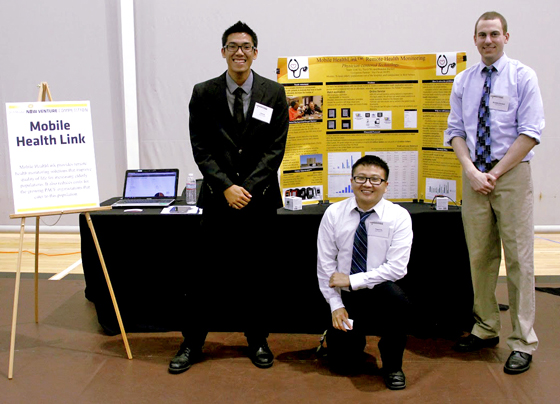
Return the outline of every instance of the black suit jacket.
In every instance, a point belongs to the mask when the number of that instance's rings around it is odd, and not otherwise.
[[[253,72],[254,78],[250,103],[243,130],[238,131],[233,117],[229,109],[226,94],[226,73],[218,77],[195,85],[189,107],[190,116],[189,121],[191,143],[195,160],[204,177],[198,205],[206,209],[230,209],[222,192],[234,184],[244,187],[253,197],[246,209],[265,208],[276,209],[282,206],[282,199],[277,174],[284,154],[289,122],[287,102],[284,87]],[[274,109],[270,123],[263,122],[252,117],[256,102]]]

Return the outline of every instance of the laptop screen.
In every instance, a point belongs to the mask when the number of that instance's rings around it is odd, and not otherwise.
[[[126,174],[124,193],[124,198],[175,198],[176,194],[178,179],[178,170],[174,169],[168,170],[128,170]]]

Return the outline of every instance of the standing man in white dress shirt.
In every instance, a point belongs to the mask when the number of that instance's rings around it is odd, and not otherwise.
[[[336,370],[346,371],[355,369],[363,358],[367,334],[374,333],[381,336],[379,348],[383,365],[384,380],[389,389],[400,390],[406,387],[405,375],[402,370],[402,360],[407,338],[410,306],[407,296],[397,282],[406,275],[413,237],[411,217],[407,210],[382,198],[388,187],[389,168],[383,160],[375,156],[367,155],[358,160],[352,168],[351,186],[354,196],[330,206],[324,215],[319,229],[317,271],[320,290],[330,306],[332,314],[332,325],[327,332],[328,356],[330,365]]]
[[[454,347],[458,352],[469,352],[499,344],[500,314],[495,292],[501,258],[501,243],[505,252],[511,321],[513,330],[506,342],[512,351],[504,366],[504,373],[519,374],[529,369],[532,356],[538,345],[538,339],[533,328],[535,313],[533,250],[534,237],[533,216],[533,190],[530,165],[534,146],[540,143],[541,133],[545,125],[542,101],[536,75],[532,69],[504,55],[504,46],[510,41],[506,20],[500,13],[486,12],[475,23],[474,41],[482,61],[456,76],[450,98],[451,110],[445,135],[445,142],[452,146],[463,168],[463,222],[469,253],[474,293],[474,308],[475,324],[470,335],[461,338]]]

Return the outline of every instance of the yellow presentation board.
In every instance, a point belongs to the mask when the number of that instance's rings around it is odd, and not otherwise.
[[[290,111],[290,124],[286,152],[281,169],[281,184],[284,196],[300,196],[306,204],[322,200],[338,201],[351,195],[350,182],[352,164],[365,154],[374,154],[384,159],[390,167],[389,185],[385,198],[395,201],[420,201],[431,202],[436,195],[444,195],[457,202],[461,200],[461,167],[452,149],[443,144],[443,133],[446,128],[449,111],[449,99],[454,77],[466,68],[466,52],[449,52],[445,53],[389,55],[283,57],[278,59],[277,79],[285,88]]]

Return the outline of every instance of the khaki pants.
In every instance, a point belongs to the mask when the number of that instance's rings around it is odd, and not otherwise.
[[[483,339],[498,336],[500,329],[500,314],[495,292],[501,258],[501,243],[503,243],[507,273],[507,281],[511,319],[513,330],[507,341],[510,349],[531,354],[537,348],[538,340],[533,327],[535,314],[534,261],[533,192],[530,164],[526,162],[520,164],[502,176],[491,194],[484,196],[473,191],[467,178],[463,172],[463,198],[462,217],[469,254],[474,292],[474,313],[476,322],[471,333]]]

